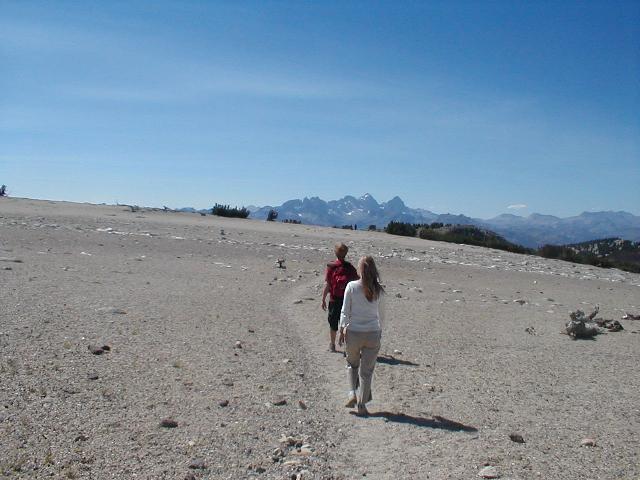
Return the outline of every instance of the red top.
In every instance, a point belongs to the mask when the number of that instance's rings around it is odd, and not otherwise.
[[[347,284],[351,281],[360,279],[356,270],[350,262],[338,259],[327,264],[327,268],[325,274],[325,280],[329,286],[329,291],[331,300],[340,299],[344,298],[344,293]]]

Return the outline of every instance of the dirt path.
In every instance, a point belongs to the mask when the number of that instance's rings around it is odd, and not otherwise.
[[[366,419],[355,416],[352,409],[344,408],[347,389],[346,362],[341,353],[328,353],[328,329],[325,312],[320,309],[320,297],[319,282],[299,286],[291,291],[285,302],[288,321],[299,329],[301,346],[308,356],[311,369],[317,373],[318,387],[325,392],[316,407],[330,411],[328,433],[337,446],[329,451],[329,462],[338,478],[355,478],[364,476],[376,479],[388,479],[403,478],[413,475],[424,475],[433,470],[431,463],[424,460],[432,442],[445,435],[460,441],[473,441],[478,438],[476,428],[451,420],[429,414],[429,404],[422,404],[421,413],[412,412],[409,403],[394,402],[393,390],[397,388],[404,391],[408,385],[414,388],[418,379],[428,378],[431,367],[417,364],[395,352],[384,338],[374,378],[375,399],[370,405],[372,416]],[[457,472],[449,472],[453,475],[468,473],[468,468],[461,469]],[[409,394],[415,398],[416,394],[414,390]],[[393,328],[392,319],[388,327]]]

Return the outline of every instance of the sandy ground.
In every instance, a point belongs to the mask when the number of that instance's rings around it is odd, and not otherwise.
[[[125,207],[14,199],[0,199],[0,476],[20,478],[183,478],[472,479],[488,464],[504,479],[638,479],[640,475],[640,321],[622,321],[625,331],[601,335],[590,341],[575,341],[560,333],[570,310],[600,305],[602,317],[618,319],[626,312],[640,314],[640,275],[479,248],[396,237],[385,234],[152,211],[129,212]],[[353,261],[363,254],[375,255],[387,289],[387,317],[380,360],[375,372],[372,418],[358,418],[342,406],[346,398],[346,373],[343,355],[328,353],[327,324],[319,303],[324,265],[332,258],[332,243],[346,241]],[[88,346],[110,346],[101,356],[90,353]],[[512,442],[511,433],[520,433],[526,443]],[[162,420],[175,420],[176,428],[161,427]],[[581,446],[584,438],[595,438],[596,446]],[[274,266],[277,258],[285,258],[286,270]]]

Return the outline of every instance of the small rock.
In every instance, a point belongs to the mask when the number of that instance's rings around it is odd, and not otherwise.
[[[300,400],[298,401],[298,405],[302,410],[306,410],[308,408],[304,401]]]
[[[591,447],[595,447],[596,445],[596,440],[592,438],[584,438],[581,442],[581,446]]]
[[[87,377],[90,380],[95,380],[99,379],[99,375],[96,372],[92,372],[88,374]]]
[[[280,443],[284,444],[288,446],[293,446],[301,442],[295,438],[291,436],[283,436],[279,439]]]
[[[274,399],[271,403],[275,406],[283,406],[287,404],[287,400],[283,398],[276,398],[278,399]]]
[[[302,304],[303,302],[303,300],[297,300],[292,303],[294,304]]]
[[[74,440],[76,442],[84,442],[88,440],[90,438],[83,434],[79,434]]]
[[[99,347],[94,345],[90,345],[89,344],[88,349],[92,354],[97,355],[101,355],[104,353],[104,349],[101,347]]]
[[[168,419],[164,419],[160,422],[160,426],[164,428],[176,428],[178,427],[178,423],[175,420],[167,418]]]
[[[393,350],[393,353],[397,355],[401,355],[403,354],[402,351],[395,349],[397,350]]]
[[[124,310],[119,308],[108,307],[104,307],[102,308],[98,308],[96,311],[99,313],[121,315],[127,314],[128,313]]]
[[[243,347],[241,341],[236,341],[234,347],[234,348],[238,349],[242,349]]]
[[[527,303],[526,300],[522,299],[516,299],[512,301],[514,302],[512,303],[517,303],[521,305],[523,305]]]
[[[402,298],[402,297],[401,293],[397,293],[395,296],[397,297],[395,298]]]
[[[525,441],[522,436],[521,434],[516,433],[513,433],[509,434],[509,437],[513,442],[518,443],[525,443]]]
[[[218,402],[218,405],[221,407],[227,407],[229,404],[229,400],[226,400],[226,399]]]
[[[284,360],[283,358],[283,363],[287,364],[292,362],[291,361],[291,360],[287,358],[285,358]]]
[[[478,476],[485,478],[492,479],[499,478],[499,475],[495,466],[486,466],[478,472]]]
[[[290,453],[293,455],[306,457],[307,456],[311,456],[313,453],[313,451],[309,445],[303,445],[303,446],[299,448],[292,452]]]
[[[12,267],[3,267],[3,270],[7,271],[11,271],[12,269]]]
[[[205,460],[201,459],[193,459],[189,465],[190,470],[191,469],[198,469],[203,470],[207,468],[207,466]]]

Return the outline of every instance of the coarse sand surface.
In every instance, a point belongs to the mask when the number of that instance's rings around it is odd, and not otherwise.
[[[207,216],[114,206],[6,198],[0,200],[0,478],[297,479],[472,479],[492,472],[507,479],[640,479],[640,321],[621,319],[625,313],[640,314],[640,275],[469,246],[398,237],[382,233]],[[345,407],[347,383],[343,354],[328,352],[328,325],[320,304],[325,264],[332,259],[335,241],[347,242],[352,263],[365,253],[374,256],[386,287],[386,318],[368,418],[361,418]],[[602,318],[619,319],[625,330],[598,335],[592,340],[573,340],[562,332],[572,310],[590,311],[598,304]]]

